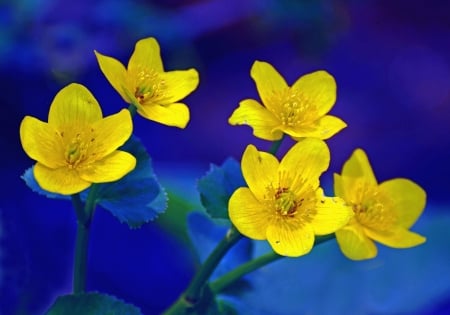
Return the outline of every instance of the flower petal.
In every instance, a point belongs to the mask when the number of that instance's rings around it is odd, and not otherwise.
[[[136,158],[128,152],[117,150],[104,158],[88,165],[87,167],[79,167],[78,169],[79,175],[83,180],[95,183],[102,183],[115,181],[120,179],[130,172],[135,168],[136,164]]]
[[[287,134],[291,135],[294,139],[298,141],[305,137],[316,138],[326,140],[333,136],[347,126],[345,122],[338,118],[330,115],[327,115],[322,117],[317,121],[317,125],[313,128],[303,128],[301,127],[286,131]]]
[[[255,61],[251,69],[251,76],[255,82],[259,94],[264,105],[271,111],[271,99],[275,94],[289,88],[285,80],[273,66],[266,62],[259,61]]]
[[[69,195],[81,192],[87,188],[91,185],[91,183],[80,178],[77,172],[66,167],[62,167],[55,169],[51,169],[39,163],[38,163],[33,167],[33,172],[36,180],[41,188],[50,192],[57,193],[65,195]]]
[[[366,183],[370,185],[377,185],[377,181],[374,174],[366,153],[361,149],[356,149],[352,154],[350,158],[345,162],[342,171],[342,177],[346,177],[361,178]]]
[[[57,135],[57,131],[54,127],[31,116],[26,116],[22,121],[20,127],[20,137],[23,149],[29,157],[37,161],[50,168],[57,168],[65,165],[63,147],[62,147]]]
[[[91,152],[95,154],[95,160],[101,159],[114,151],[126,142],[130,137],[132,133],[133,127],[132,119],[130,113],[127,109],[122,109],[120,112],[106,117],[96,122],[92,127],[94,130],[95,140],[92,144]]]
[[[148,38],[142,39],[137,42],[134,50],[129,60],[128,67],[128,71],[132,73],[138,73],[140,69],[144,68],[153,70],[157,72],[164,72],[162,60],[160,54],[160,48],[158,43],[155,38],[151,37]]]
[[[317,71],[300,77],[293,85],[291,89],[299,91],[303,96],[310,104],[315,106],[318,112],[319,116],[322,116],[329,112],[335,103],[336,99],[336,83],[333,77],[327,71]]]
[[[241,163],[242,172],[245,180],[248,186],[257,199],[261,201],[267,199],[267,189],[272,186],[275,179],[277,178],[279,162],[274,156],[268,153],[257,150],[255,146],[251,145],[248,145],[243,155]]]
[[[402,227],[398,227],[387,232],[376,231],[366,228],[364,230],[367,236],[380,243],[390,247],[397,248],[408,248],[416,246],[421,244],[425,242],[426,238],[416,233],[410,231]]]
[[[343,199],[336,197],[327,197],[323,196],[322,189],[319,189],[317,196],[318,200],[316,208],[317,212],[314,217],[312,223],[315,235],[324,235],[333,233],[347,224],[354,214],[352,209],[347,205]]]
[[[198,72],[194,69],[187,70],[183,70],[166,72],[159,75],[160,79],[164,82],[164,88],[162,92],[162,96],[160,99],[156,99],[155,102],[159,103],[162,105],[173,103],[178,101],[184,98],[197,88],[199,81],[199,76]]]
[[[138,109],[138,113],[144,117],[148,119],[165,125],[178,127],[181,128],[185,128],[190,118],[189,108],[185,104],[181,103],[175,103],[173,104],[163,105],[155,104],[151,104],[145,105]]]
[[[399,225],[405,228],[410,228],[417,220],[423,211],[426,203],[426,192],[418,185],[410,180],[401,178],[389,180],[380,184],[379,189],[387,196],[388,196],[393,203],[392,210],[397,216]]]
[[[299,191],[307,182],[311,189],[316,189],[319,185],[319,176],[328,168],[330,160],[330,153],[327,144],[322,140],[311,138],[307,138],[298,142],[288,151],[280,163],[280,167],[279,170],[280,176],[287,176],[290,181],[290,187],[295,191]]]
[[[76,124],[81,126],[92,123],[103,118],[101,109],[97,101],[88,89],[83,85],[72,83],[60,90],[56,95],[50,107],[48,118],[48,123],[55,126],[64,126]]]
[[[334,176],[334,194],[335,196],[343,198],[344,200],[348,200],[345,197],[345,189],[343,184],[342,177],[338,174],[335,173]]]
[[[294,226],[283,220],[279,220],[270,224],[267,229],[267,239],[275,252],[283,256],[296,257],[309,253],[313,246],[315,238],[313,228],[307,224],[301,227]]]
[[[101,54],[96,51],[94,51],[100,68],[106,78],[116,91],[119,93],[126,103],[132,103],[133,99],[128,94],[134,94],[126,90],[128,88],[126,83],[126,79],[127,72],[123,64],[117,60],[111,57],[107,56]]]
[[[349,224],[335,233],[338,244],[343,254],[348,258],[354,260],[361,260],[373,258],[377,255],[377,249],[373,241],[366,236],[363,229],[357,224]]]
[[[272,141],[281,139],[283,132],[279,130],[273,131],[280,123],[276,117],[268,110],[255,100],[251,99],[248,99],[241,101],[238,108],[234,110],[228,121],[232,125],[248,125],[253,128],[253,133],[256,137]]]
[[[244,187],[240,187],[234,192],[229,201],[229,216],[231,221],[240,233],[250,238],[258,240],[262,240],[266,239],[266,231],[270,217],[269,209],[265,208],[263,203],[259,202],[248,188]]]

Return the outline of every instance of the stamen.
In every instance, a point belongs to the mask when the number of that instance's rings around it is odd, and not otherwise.
[[[280,94],[274,95],[270,102],[269,108],[273,108],[274,113],[280,120],[284,126],[293,127],[300,125],[307,125],[313,123],[317,115],[317,111],[316,107],[309,98],[297,90],[288,88]],[[281,108],[281,111],[276,109],[280,107],[273,104],[281,104]]]
[[[144,104],[151,100],[152,101],[159,100],[165,96],[164,89],[165,91],[166,85],[165,80],[161,80],[158,73],[151,69],[144,68],[140,68],[136,75],[130,75],[129,77],[133,78],[136,80],[130,85],[134,87],[134,95],[140,104]]]
[[[65,160],[69,168],[73,169],[77,167],[78,165],[86,160],[88,156],[95,156],[95,153],[89,153],[90,146],[94,144],[95,140],[95,136],[94,131],[95,131],[92,127],[90,130],[90,135],[86,135],[83,133],[77,133],[67,145],[66,143],[65,156]],[[62,131],[61,134],[65,134]]]
[[[388,230],[397,223],[397,218],[395,214],[392,210],[392,201],[386,196],[380,192],[376,186],[366,186],[362,190],[363,186],[356,192],[361,193],[361,201],[352,205],[353,210],[356,218],[362,225],[381,231]]]

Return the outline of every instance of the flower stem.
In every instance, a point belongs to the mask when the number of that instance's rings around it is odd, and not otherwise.
[[[269,154],[270,152],[273,156],[274,155],[276,154],[278,150],[281,145],[281,144],[286,136],[284,133],[283,136],[278,140],[273,142],[269,150]]]
[[[224,275],[215,281],[210,284],[211,290],[215,293],[219,293],[232,284],[237,280],[243,276],[255,270],[279,259],[284,257],[274,252],[270,252],[259,257],[241,265],[235,269]]]
[[[85,292],[86,286],[87,262],[88,252],[89,232],[90,225],[95,207],[98,185],[93,184],[90,189],[86,203],[84,207],[79,194],[72,195],[72,201],[77,217],[77,231],[75,248],[74,261],[73,288],[73,293],[76,294]]]
[[[216,294],[222,291],[228,287],[243,276],[254,271],[279,259],[285,257],[274,252],[270,252],[250,261],[239,266],[210,284],[211,291]],[[314,246],[316,246],[327,241],[335,238],[334,234],[324,236],[316,237]]]
[[[134,104],[130,104],[128,108],[129,111],[132,118],[136,113],[137,111],[137,107]]]
[[[73,293],[76,294],[85,292],[86,285],[87,263],[88,248],[89,234],[89,228],[85,226],[80,222],[78,220],[77,225],[77,231],[75,251],[74,269],[73,282]]]
[[[188,309],[192,309],[201,299],[204,287],[213,272],[229,249],[241,239],[242,235],[232,226],[229,230],[226,235],[209,256],[198,271],[185,291],[173,305],[162,314],[167,315],[184,314]]]

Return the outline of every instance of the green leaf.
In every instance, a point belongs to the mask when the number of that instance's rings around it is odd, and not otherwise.
[[[229,219],[228,212],[228,202],[233,192],[238,188],[246,185],[238,162],[232,158],[228,158],[221,166],[211,165],[210,169],[207,174],[198,180],[198,189],[200,193],[200,199],[207,212],[211,217],[216,218]]]
[[[91,292],[93,293],[87,293],[81,294],[60,296],[46,313],[48,315],[81,315],[79,314],[88,315],[142,315],[141,310],[132,304],[128,304],[121,300],[109,295]]]

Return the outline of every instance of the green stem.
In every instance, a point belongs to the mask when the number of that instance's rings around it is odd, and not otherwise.
[[[94,212],[97,200],[97,193],[99,188],[99,184],[92,184],[89,191],[85,206],[85,211],[84,211],[86,215],[85,226],[86,224],[88,228],[89,227],[92,219],[93,213]]]
[[[274,252],[270,252],[248,262],[241,265],[235,269],[224,275],[215,281],[210,284],[211,291],[215,293],[219,293],[232,284],[237,280],[243,276],[275,261],[279,259],[284,257]]]
[[[239,266],[210,284],[211,291],[216,294],[222,291],[239,279],[243,276],[254,271],[279,259],[285,257],[278,254],[274,252],[270,252],[250,261]],[[324,236],[316,237],[314,247],[327,241],[335,238],[334,234]]]
[[[99,185],[93,184],[90,189],[86,203],[84,207],[80,198],[79,194],[72,195],[72,201],[77,217],[77,231],[75,248],[74,263],[73,286],[73,293],[76,294],[85,292],[86,286],[87,262],[88,252],[89,232],[90,225],[95,207],[97,190]]]
[[[190,284],[186,290],[170,308],[163,313],[166,315],[185,314],[186,310],[190,308],[194,308],[196,304],[200,301],[206,283],[215,269],[229,249],[240,240],[242,236],[233,226],[209,256],[203,264],[192,280]]]
[[[284,133],[282,137],[278,140],[273,142],[269,150],[269,154],[270,152],[273,156],[274,155],[276,154],[278,150],[281,145],[281,144],[286,136]]]
[[[128,108],[128,109],[130,113],[132,118],[136,113],[137,111],[137,107],[133,104],[130,104]]]
[[[78,220],[77,225],[77,231],[75,251],[74,269],[73,282],[73,293],[75,294],[84,293],[86,286],[87,262],[89,234],[89,228],[85,226],[80,222]]]
[[[77,220],[78,221],[84,222],[85,220],[84,206],[82,202],[79,194],[78,193],[71,196],[72,204],[74,208],[76,214]]]

